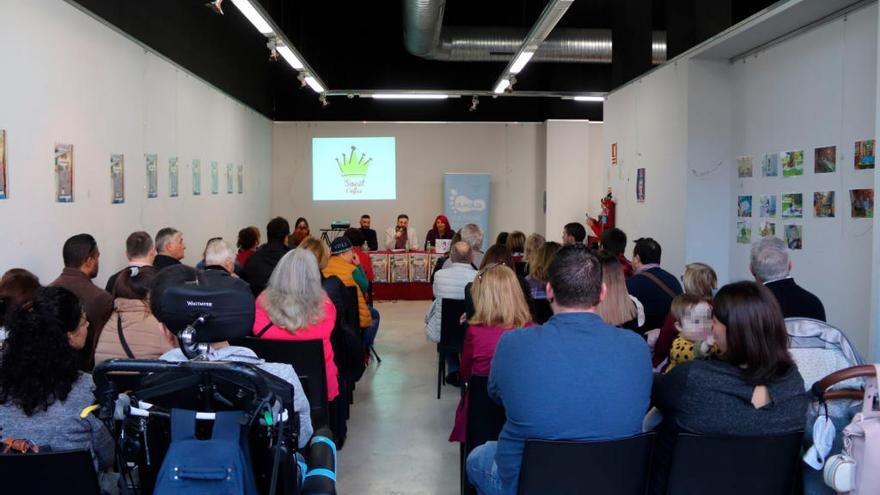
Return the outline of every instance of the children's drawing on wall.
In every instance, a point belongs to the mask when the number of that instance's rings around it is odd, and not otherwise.
[[[746,196],[738,196],[737,207],[737,216],[741,218],[747,218],[752,216],[752,195]]]
[[[752,156],[742,156],[737,158],[738,176],[739,178],[752,177],[753,175],[753,161]]]
[[[765,177],[774,177],[778,176],[779,153],[771,153],[767,154],[764,154],[762,160],[762,175]]]
[[[751,240],[752,229],[750,220],[746,220],[737,222],[737,243],[745,244],[749,244]]]
[[[211,194],[219,194],[219,175],[218,162],[213,160],[210,164],[211,184]]]
[[[854,165],[856,170],[875,169],[875,140],[871,139],[860,141],[855,141]]]
[[[786,177],[802,176],[804,172],[803,169],[803,150],[796,151],[784,152],[782,155],[782,162],[783,176]]]
[[[170,197],[178,197],[179,189],[179,178],[178,161],[178,157],[170,157],[169,160],[169,193]]]
[[[796,224],[785,225],[785,241],[789,249],[794,250],[799,250],[803,249],[803,226]]]
[[[193,195],[201,195],[201,174],[200,159],[194,159],[192,163],[192,177]]]
[[[637,202],[641,203],[645,203],[645,168],[637,168],[636,192],[637,198]]]
[[[242,195],[243,191],[243,165],[239,164],[237,168],[237,193]]]
[[[226,190],[227,194],[233,194],[233,163],[227,163],[226,170]]]
[[[815,156],[814,171],[816,174],[825,173],[832,173],[836,171],[836,146],[827,146],[825,147],[815,148]]]
[[[73,189],[74,166],[73,159],[73,144],[56,144],[54,152],[55,194],[56,202],[74,202]]]
[[[760,224],[759,223],[759,228],[758,233],[760,237],[771,237],[776,235],[775,222],[770,222],[766,220],[762,220]]]
[[[813,205],[814,207],[815,217],[820,218],[831,218],[835,217],[835,191],[826,191],[822,192],[814,192],[814,201]]]
[[[874,214],[874,189],[854,189],[850,191],[851,213],[852,218],[873,218]]]
[[[802,193],[786,193],[782,195],[781,203],[782,215],[781,213],[782,218],[803,218],[803,197]]]
[[[777,213],[777,199],[776,195],[762,195],[760,198],[760,217],[768,218],[769,217],[775,217]]]
[[[7,173],[6,150],[6,129],[0,129],[0,199],[8,199]]]
[[[119,204],[124,203],[124,156],[121,154],[112,154],[110,158],[110,169],[112,192],[112,204]]]

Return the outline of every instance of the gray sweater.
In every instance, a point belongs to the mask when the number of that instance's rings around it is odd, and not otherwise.
[[[93,382],[91,374],[81,373],[64,402],[56,401],[45,411],[38,411],[29,417],[16,405],[10,401],[0,406],[0,438],[9,437],[28,440],[40,447],[50,447],[52,451],[83,450],[90,449],[100,470],[112,465],[114,461],[114,442],[108,430],[97,418],[90,414],[84,419],[79,418],[81,411],[94,403]]]

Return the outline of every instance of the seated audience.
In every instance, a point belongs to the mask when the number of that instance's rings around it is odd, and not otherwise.
[[[367,247],[369,251],[374,251],[378,250],[378,245],[377,234],[375,230],[371,228],[371,217],[367,214],[363,214],[360,219],[360,229],[359,229],[364,237]]]
[[[622,268],[615,255],[605,250],[597,252],[597,257],[602,265],[603,281],[606,288],[605,298],[597,305],[596,312],[604,321],[610,325],[635,331],[638,329],[640,316],[644,321],[644,313],[640,302],[627,292]]]
[[[25,269],[17,268],[13,268],[4,273],[0,280],[0,346],[6,338],[7,333],[5,328],[7,319],[23,304],[31,300],[33,294],[40,286],[38,278],[33,274]]]
[[[105,289],[108,293],[112,293],[118,275],[124,272],[131,267],[137,267],[152,266],[155,258],[157,254],[152,237],[146,232],[140,230],[129,235],[126,241],[125,255],[128,260],[128,266],[108,278]]]
[[[779,305],[768,289],[751,282],[740,282],[724,286],[714,299],[714,317],[712,330],[721,360],[695,360],[677,366],[667,374],[656,376],[653,392],[654,403],[663,415],[654,462],[654,493],[665,494],[666,480],[676,435],[680,432],[714,435],[750,436],[773,435],[796,432],[804,428],[804,416],[808,401],[801,376],[788,351],[788,338]]]
[[[346,290],[345,285],[340,278],[334,275],[326,276],[323,272],[326,268],[329,262],[329,250],[324,242],[316,238],[310,236],[302,241],[298,248],[309,250],[316,257],[321,275],[322,288],[333,303],[338,317],[345,314],[346,296]]]
[[[256,311],[253,332],[257,337],[272,340],[319,340],[323,342],[328,401],[333,401],[339,394],[338,374],[330,338],[336,321],[336,309],[321,287],[321,276],[316,258],[311,251],[297,249],[286,254],[277,265],[266,289],[256,300]]]
[[[363,271],[366,276],[366,279],[368,283],[365,295],[369,294],[369,287],[373,282],[374,278],[374,274],[370,257],[363,249],[365,244],[365,240],[360,229],[348,228],[343,235],[352,243],[354,253],[357,257],[358,265]]]
[[[495,244],[505,245],[506,246],[508,235],[509,237],[509,232],[503,231],[498,233],[496,237]]]
[[[434,265],[429,282],[433,284],[436,273],[443,268],[446,263],[449,260],[450,254],[449,250],[445,254],[437,259]],[[457,243],[462,241],[460,231],[455,233],[451,239],[450,250],[451,252],[451,246]],[[471,263],[475,270],[477,269],[477,265]]]
[[[551,241],[544,244],[537,252],[533,258],[529,263],[529,272],[525,279],[529,284],[533,300],[547,300],[547,295],[545,291],[546,284],[549,280],[549,268],[557,252],[561,249],[561,245]]]
[[[183,240],[183,236],[181,232],[171,227],[166,227],[158,231],[155,238],[155,248],[158,254],[154,257],[153,266],[160,270],[165,267],[180,264],[185,255],[186,247]]]
[[[299,447],[303,448],[308,444],[313,432],[313,428],[310,415],[310,406],[298,376],[292,366],[282,363],[267,362],[258,357],[252,350],[245,347],[232,346],[227,342],[218,342],[210,345],[208,352],[205,357],[208,361],[229,361],[253,365],[290,383],[294,389],[294,411],[299,417]],[[150,309],[160,323],[169,340],[174,343],[175,348],[162,355],[159,359],[175,363],[189,360],[180,348],[177,338],[166,325],[166,319],[160,303],[164,293],[171,288],[192,285],[209,285],[203,274],[191,267],[180,265],[161,270],[156,276],[151,290]]]
[[[528,272],[528,264],[537,254],[540,249],[546,242],[545,237],[537,233],[532,233],[527,237],[524,248],[524,253],[522,261],[526,263],[526,275]]]
[[[482,250],[484,234],[479,225],[475,224],[465,224],[458,232],[461,238],[461,240],[469,245],[472,253],[473,262],[474,266],[480,266],[484,254]]]
[[[677,295],[682,293],[682,289],[677,278],[660,267],[661,257],[661,245],[651,238],[640,238],[635,243],[633,259],[634,275],[626,281],[627,291],[643,304],[646,317],[645,322],[637,331],[642,334],[651,329],[660,328],[669,312],[672,299]]]
[[[98,339],[95,355],[95,363],[117,358],[142,359],[157,359],[163,354],[173,348],[174,344],[163,331],[161,325],[151,312],[149,305],[149,292],[158,270],[151,266],[129,268],[119,274],[112,294],[114,298],[114,309]]]
[[[438,239],[451,239],[455,232],[452,228],[447,217],[444,215],[439,215],[435,220],[433,228],[429,230],[426,236],[425,249],[433,249]]]
[[[230,245],[220,237],[210,240],[205,249],[205,263],[204,274],[211,286],[219,287],[232,288],[241,290],[250,291],[250,286],[238,277],[234,272],[234,266],[235,260],[234,253]]]
[[[114,440],[102,422],[92,415],[80,416],[82,410],[94,403],[92,376],[78,370],[77,350],[84,348],[87,342],[87,320],[77,297],[62,286],[36,289],[31,300],[18,308],[7,321],[8,336],[0,355],[0,436],[4,441],[21,440],[26,441],[30,451],[90,450],[98,469],[103,470],[114,465]]]
[[[279,261],[290,249],[287,245],[290,227],[286,219],[278,216],[268,222],[266,230],[267,243],[262,245],[256,252],[252,254],[243,268],[241,278],[250,285],[251,291],[256,297],[266,286],[273,270]]]
[[[673,342],[669,355],[669,365],[664,372],[668,372],[678,365],[696,359],[702,359],[717,354],[717,349],[712,331],[712,308],[710,302],[703,298],[692,294],[684,293],[673,299],[670,315],[678,335]]]
[[[682,278],[685,293],[694,295],[710,303],[717,286],[717,275],[711,267],[703,263],[696,262],[686,265],[685,272]],[[663,363],[668,357],[674,341],[677,337],[679,332],[674,323],[673,315],[670,313],[665,320],[658,334],[654,344],[652,361],[654,367],[662,370],[667,366]],[[649,344],[652,340],[652,335],[657,330],[651,330],[647,334]]]
[[[817,296],[799,286],[790,275],[792,265],[786,245],[781,239],[774,237],[764,237],[752,245],[750,269],[757,282],[763,284],[773,293],[781,308],[784,318],[795,317],[806,317],[826,322],[826,313],[822,302]]]
[[[632,263],[625,257],[625,253],[627,241],[627,236],[620,228],[610,228],[602,231],[600,235],[600,240],[601,248],[616,255],[623,269],[625,278],[627,279],[633,275],[633,270]]]
[[[493,265],[503,265],[509,268],[513,266],[512,258],[509,250],[503,245],[496,244],[490,247],[485,254],[479,269],[483,270]],[[530,315],[534,315],[534,302],[531,296],[531,292],[529,284],[524,277],[517,274],[517,279],[523,292],[524,297],[528,306]],[[470,319],[475,313],[475,309],[474,300],[472,296],[472,290],[473,282],[469,282],[465,287],[464,295],[466,315]]]
[[[572,222],[565,225],[562,235],[562,245],[583,244],[586,237],[586,230],[583,225],[577,222]]]
[[[472,289],[475,308],[475,312],[468,322],[469,326],[465,335],[460,365],[460,381],[466,384],[472,375],[488,376],[497,343],[503,334],[512,329],[531,325],[531,316],[516,274],[506,265],[493,263],[484,267],[478,272]],[[455,424],[448,440],[462,442],[466,441],[468,396],[466,391],[459,404],[455,417]],[[507,250],[503,245],[493,245],[487,252],[487,258],[495,248]]]
[[[488,387],[489,395],[506,409],[507,420],[497,442],[489,442],[473,450],[467,460],[468,477],[482,495],[516,494],[525,439],[561,439],[579,441],[624,438],[641,432],[642,420],[649,403],[652,376],[648,347],[638,335],[607,325],[596,313],[596,307],[605,296],[601,264],[585,245],[572,245],[559,250],[550,268],[548,296],[552,301],[554,316],[544,325],[506,332],[499,341],[492,361]]]
[[[79,234],[67,239],[63,247],[63,259],[65,267],[59,277],[49,284],[51,286],[64,287],[75,294],[85,311],[88,322],[88,333],[85,344],[77,349],[81,371],[91,371],[94,366],[94,350],[100,333],[109,318],[113,308],[113,298],[109,293],[96,286],[92,281],[97,275],[99,271],[99,260],[100,252],[94,238],[88,234]]]
[[[512,231],[508,236],[506,246],[510,252],[514,260],[514,262],[521,261],[524,254],[526,237],[524,233],[520,231]]]
[[[291,249],[295,249],[301,241],[310,236],[310,230],[308,222],[304,217],[298,217],[294,225],[294,231],[290,235],[288,242],[288,247]]]
[[[260,230],[255,226],[250,226],[240,230],[238,234],[237,245],[238,251],[236,257],[236,263],[243,269],[247,261],[252,254],[255,253],[260,243]]]
[[[337,276],[346,287],[357,287],[358,308],[360,328],[364,329],[364,345],[368,348],[373,344],[378,330],[379,320],[378,311],[367,304],[366,295],[369,289],[369,283],[363,270],[357,265],[358,259],[349,240],[344,237],[337,237],[331,244],[331,255],[327,265],[322,271],[326,277]]]

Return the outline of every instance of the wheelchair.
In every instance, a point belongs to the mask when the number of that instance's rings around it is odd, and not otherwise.
[[[97,416],[107,425],[117,443],[117,466],[127,493],[148,494],[152,492],[171,439],[171,409],[196,410],[197,438],[209,438],[215,412],[238,411],[242,414],[242,447],[251,464],[259,493],[276,495],[331,494],[335,493],[335,450],[329,454],[326,445],[313,442],[311,453],[298,457],[299,416],[294,412],[293,389],[290,383],[251,364],[226,361],[208,361],[209,344],[245,337],[251,333],[254,310],[253,296],[242,291],[189,286],[169,288],[161,297],[162,322],[177,335],[181,350],[189,361],[132,360],[116,359],[100,363],[93,372],[98,404]],[[318,470],[333,475],[308,478],[303,458],[329,470]]]

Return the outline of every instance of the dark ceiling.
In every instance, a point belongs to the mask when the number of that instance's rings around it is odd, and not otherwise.
[[[481,98],[477,112],[469,112],[470,98],[435,101],[379,101],[331,97],[329,107],[323,107],[312,90],[300,87],[296,72],[284,62],[269,63],[266,41],[228,0],[223,4],[225,16],[217,16],[204,6],[206,0],[75,0],[82,6],[156,51],[273,120],[466,121],[542,121],[550,118],[602,120],[602,105],[549,98]],[[259,0],[315,71],[331,89],[407,89],[490,90],[506,65],[502,62],[449,62],[425,60],[407,53],[403,41],[402,1],[324,1]],[[518,77],[517,90],[607,92],[650,69],[650,62],[637,63],[631,53],[645,54],[651,30],[666,30],[670,58],[775,2],[766,0],[576,0],[557,26],[562,27],[611,29],[614,37],[614,64],[530,63]],[[446,0],[444,26],[502,26],[531,27],[545,6],[546,0]]]

